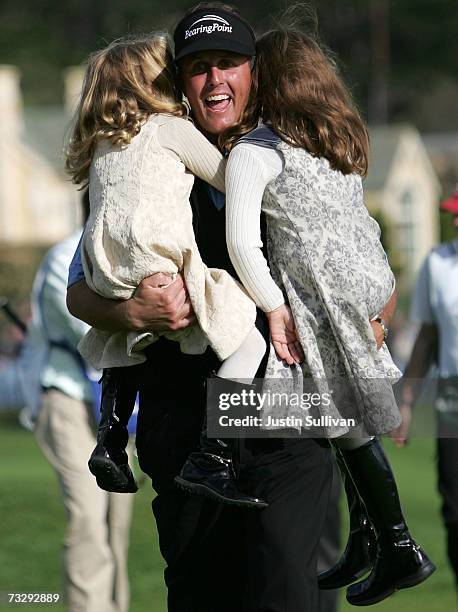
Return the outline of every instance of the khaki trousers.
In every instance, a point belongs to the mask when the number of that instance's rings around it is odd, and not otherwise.
[[[94,420],[90,405],[71,398],[56,389],[50,389],[43,393],[43,400],[36,424],[35,433],[38,444],[57,472],[67,516],[67,526],[64,543],[65,595],[67,612],[127,612],[129,604],[129,587],[127,571],[127,554],[133,495],[109,493],[99,489],[87,466],[88,459],[95,445]]]

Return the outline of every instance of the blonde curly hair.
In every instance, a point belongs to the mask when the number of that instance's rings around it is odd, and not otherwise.
[[[166,113],[181,117],[187,113],[176,80],[171,45],[167,34],[157,33],[146,36],[126,37],[116,40],[103,49],[91,54],[88,60],[81,96],[76,112],[73,131],[66,154],[66,169],[72,178],[72,182],[86,187],[89,180],[89,170],[97,143],[103,139],[109,139],[114,145],[127,146],[152,113]]]

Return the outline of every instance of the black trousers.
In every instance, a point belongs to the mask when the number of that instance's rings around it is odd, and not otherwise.
[[[332,483],[328,505],[324,523],[323,530],[319,544],[318,565],[318,572],[329,570],[339,559],[342,553],[340,498],[343,490],[340,472],[335,460],[333,458],[332,463]],[[324,590],[320,592],[320,603],[319,612],[337,612],[339,595],[339,590]]]
[[[458,429],[456,426],[452,427],[447,420],[439,414],[438,421],[437,457],[438,477],[438,487],[442,500],[442,514],[446,530],[447,538],[447,551],[449,560],[455,579],[456,584],[458,589]]]
[[[226,507],[200,497],[189,495],[176,488],[173,479],[179,472],[189,452],[197,447],[205,402],[203,380],[218,364],[214,355],[209,351],[203,356],[188,356],[181,353],[177,344],[161,338],[151,349],[148,362],[135,368],[140,388],[140,406],[137,429],[137,447],[140,466],[150,477],[157,495],[152,504],[157,525],[161,552],[166,562],[165,581],[168,588],[168,611],[173,612],[316,612],[319,608],[319,593],[316,580],[317,548],[325,514],[331,481],[330,451],[327,442],[308,439],[258,439],[238,441],[237,453],[240,465],[241,486],[248,492],[264,497],[271,504],[267,509],[260,511]],[[134,368],[126,368],[131,379]]]

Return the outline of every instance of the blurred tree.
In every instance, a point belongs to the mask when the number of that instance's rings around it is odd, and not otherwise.
[[[370,124],[386,124],[388,120],[389,83],[390,71],[390,4],[389,0],[371,0],[370,13],[371,54],[372,60],[372,73],[370,93],[368,103],[368,112]]]
[[[454,219],[450,213],[441,213],[440,218],[440,242],[448,242],[456,239],[456,230],[454,227],[452,219]]]
[[[342,0],[315,0],[322,38],[338,54],[344,75],[351,85],[364,113],[371,107],[370,118],[395,120],[414,119],[420,129],[458,128],[458,113],[450,113],[442,117],[436,113],[426,112],[433,91],[435,101],[440,107],[451,108],[447,102],[451,91],[458,95],[457,72],[458,42],[458,2],[454,0]],[[170,0],[165,4],[155,0],[24,0],[3,0],[0,4],[0,22],[2,29],[0,40],[0,62],[18,65],[22,71],[26,104],[51,104],[61,101],[61,70],[66,66],[82,62],[90,51],[129,31],[147,31],[160,28],[171,28],[183,11],[193,5],[191,0]],[[263,28],[276,24],[275,16],[289,3],[279,0],[252,0],[249,4],[234,2],[252,23]]]

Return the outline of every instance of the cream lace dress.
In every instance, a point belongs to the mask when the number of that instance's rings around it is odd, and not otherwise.
[[[161,114],[151,116],[129,145],[124,147],[114,146],[106,139],[98,145],[90,171],[90,214],[82,239],[82,260],[86,281],[89,287],[104,297],[124,300],[130,298],[143,278],[157,272],[175,274],[182,272],[198,323],[184,330],[160,333],[108,332],[92,328],[81,341],[78,347],[83,357],[96,369],[133,365],[146,360],[141,349],[157,340],[160,335],[179,342],[183,353],[200,354],[210,345],[222,361],[237,350],[255,324],[255,305],[240,284],[225,271],[206,267],[201,259],[194,236],[189,198],[194,178],[187,168],[219,190],[224,191],[224,162],[222,156],[188,120]]]

